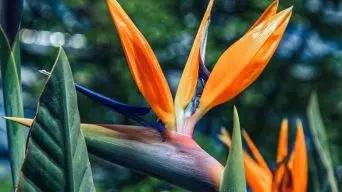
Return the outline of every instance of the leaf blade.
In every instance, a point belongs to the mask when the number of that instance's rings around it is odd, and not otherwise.
[[[18,191],[80,191],[85,188],[91,191],[95,191],[84,137],[80,129],[80,122],[77,104],[77,98],[71,71],[69,64],[63,49],[61,48],[55,64],[41,96],[40,96],[37,114],[32,124],[27,147],[27,153],[21,172],[21,176],[17,188]]]
[[[8,40],[5,32],[1,26],[0,28],[1,32],[0,37],[0,41],[1,53],[0,57],[2,80],[3,93],[5,109],[5,114],[8,116],[15,116],[22,117],[24,116],[22,98],[20,67],[21,66],[20,59],[20,50],[18,36],[11,47],[9,40]],[[13,187],[14,188],[18,180],[20,168],[24,159],[25,153],[26,134],[24,129],[22,129],[20,125],[10,122],[6,122],[7,134],[9,148],[9,152],[11,168]]]
[[[338,186],[337,181],[334,174],[334,170],[331,156],[328,144],[328,141],[326,132],[320,112],[319,108],[318,99],[316,93],[313,93],[310,98],[309,104],[307,110],[307,114],[309,122],[309,129],[313,139],[313,143],[317,151],[319,158],[326,173],[328,183],[332,192],[337,192],[338,190]]]

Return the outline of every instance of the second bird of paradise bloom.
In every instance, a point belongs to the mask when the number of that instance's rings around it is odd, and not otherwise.
[[[200,118],[204,116],[211,108],[230,100],[247,88],[262,72],[275,52],[289,22],[292,12],[291,7],[277,13],[278,0],[274,1],[247,32],[221,55],[210,74],[205,67],[205,45],[210,16],[214,0],[210,0],[196,35],[182,75],[179,84],[174,101],[164,75],[156,57],[148,42],[116,0],[107,0],[108,7],[119,35],[129,68],[138,88],[159,120],[155,123],[150,123],[144,120],[142,116],[150,112],[149,108],[132,106],[121,103],[89,90],[77,84],[75,85],[77,90],[134,120],[144,127],[157,129],[163,137],[164,143],[155,142],[161,138],[157,138],[152,134],[132,126],[114,125],[106,126],[117,131],[111,134],[107,129],[103,129],[104,136],[125,135],[131,139],[125,142],[138,147],[129,147],[131,152],[126,151],[125,145],[114,145],[113,147],[122,147],[123,153],[119,149],[115,152],[119,158],[113,158],[125,166],[129,165],[133,168],[153,174],[172,182],[176,180],[180,185],[194,189],[213,186],[217,190],[220,184],[223,166],[198,146],[192,137],[194,127]],[[197,83],[206,81],[201,96],[195,95]],[[33,120],[14,118],[7,118],[29,126]],[[158,166],[164,159],[169,159],[169,164],[176,165],[183,168],[179,169],[173,166]],[[130,156],[139,157],[140,167],[130,161]],[[168,174],[186,175],[187,181],[177,179]],[[87,127],[100,129],[101,126],[89,124],[81,124],[81,128]],[[182,158],[193,159],[185,164]],[[177,157],[170,158],[165,151],[172,154]],[[158,170],[168,170],[163,173]],[[156,150],[161,153],[156,154]],[[180,174],[179,171],[185,171]],[[119,137],[123,139],[127,137]]]
[[[308,169],[307,158],[307,153],[303,128],[302,123],[297,120],[297,129],[293,152],[288,156],[288,121],[284,119],[281,125],[276,162],[277,166],[274,172],[272,173],[266,162],[249,136],[246,131],[243,131],[243,136],[254,158],[244,151],[244,160],[247,183],[254,192],[302,192],[306,191],[307,185],[307,173]],[[221,129],[222,133],[219,137],[221,141],[225,143],[229,148],[231,144],[231,140],[229,135],[225,129]]]

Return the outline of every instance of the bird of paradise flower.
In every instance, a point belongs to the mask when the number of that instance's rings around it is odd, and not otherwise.
[[[256,80],[268,63],[275,51],[287,26],[292,13],[292,7],[277,13],[278,0],[274,1],[264,12],[247,33],[227,49],[220,57],[210,74],[205,67],[205,45],[210,15],[215,0],[210,0],[200,25],[178,86],[174,102],[169,87],[156,57],[147,41],[116,0],[107,0],[108,7],[119,35],[127,60],[129,68],[138,88],[155,114],[160,119],[155,123],[148,122],[142,117],[151,110],[146,107],[140,107],[124,104],[111,99],[77,84],[75,85],[77,90],[91,98],[96,100],[138,122],[142,126],[80,124],[87,142],[88,150],[97,156],[140,171],[157,176],[170,182],[197,191],[219,190],[223,166],[198,146],[192,137],[194,128],[199,119],[205,115],[211,108],[230,100],[240,93]],[[201,96],[196,96],[196,86],[201,80],[206,81]],[[31,125],[32,120],[16,118],[7,118],[26,125]],[[102,148],[98,146],[105,139],[107,148]],[[162,136],[164,141],[160,141],[160,135],[156,134],[156,129]],[[140,129],[143,127],[153,128],[155,129]],[[169,166],[164,165],[166,159]],[[177,178],[171,175],[180,175]]]
[[[244,152],[244,160],[247,183],[254,192],[301,192],[306,191],[307,185],[307,171],[308,167],[307,162],[307,154],[304,133],[301,121],[297,121],[297,132],[294,147],[292,153],[288,156],[288,122],[285,118],[282,122],[281,126],[276,160],[277,166],[276,170],[272,173],[266,162],[249,136],[246,131],[243,131],[243,136],[247,144],[253,155],[254,159],[246,152]],[[229,134],[225,129],[221,129],[221,135],[219,136],[220,140],[230,147],[231,141]]]
[[[201,57],[207,27],[209,23],[210,14],[214,1],[210,1],[201,23],[192,48],[179,83],[174,102],[166,80],[157,59],[147,41],[133,23],[116,0],[107,0],[108,6],[119,35],[128,63],[132,75],[140,91],[154,112],[161,121],[167,130],[183,134],[188,136],[192,136],[194,126],[199,119],[208,111],[212,108],[231,99],[237,95],[250,85],[260,74],[270,59],[277,47],[285,30],[292,12],[292,7],[277,13],[278,1],[273,2],[270,6],[245,35],[224,52],[217,62],[204,87],[203,92],[199,99],[199,104],[195,108],[193,112],[188,117],[184,112],[194,96],[195,91],[199,76]]]

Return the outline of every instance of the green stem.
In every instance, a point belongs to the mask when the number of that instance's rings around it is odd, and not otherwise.
[[[171,132],[166,142],[162,142],[158,133],[151,129],[137,128],[130,126],[108,126],[109,129],[95,128],[91,125],[83,124],[81,127],[86,140],[87,146],[89,153],[107,161],[124,166],[167,181],[171,183],[193,191],[218,191],[219,183],[223,169],[222,165],[202,149],[190,137]]]

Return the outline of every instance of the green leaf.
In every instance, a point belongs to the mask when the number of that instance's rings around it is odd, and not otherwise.
[[[308,191],[315,192],[321,192],[320,181],[319,167],[316,164],[316,158],[315,154],[311,153],[308,153],[308,169],[309,167],[308,174],[308,179],[309,183],[308,188],[309,186]]]
[[[21,85],[20,72],[20,43],[17,36],[15,43],[13,43],[13,47],[11,47],[3,29],[0,27],[1,32],[0,35],[0,59],[2,79],[3,94],[5,111],[6,116],[12,116],[23,117],[24,115],[23,110]],[[20,168],[23,162],[25,154],[25,150],[26,136],[25,130],[18,124],[11,122],[7,121],[6,123],[9,152],[12,176],[13,189],[18,181],[19,177]]]
[[[66,191],[70,192],[83,191],[95,191],[85,140],[80,129],[80,120],[77,103],[77,97],[70,67],[65,52],[60,49],[56,62],[48,79],[42,94],[39,100],[38,110],[30,131],[25,160],[21,172],[20,180],[16,190],[20,191]]]
[[[245,192],[246,190],[246,183],[245,176],[244,163],[242,143],[240,127],[238,113],[235,106],[234,108],[234,113],[233,118],[234,124],[233,129],[232,142],[231,147],[228,158],[227,163],[225,167],[221,181],[220,192]]]
[[[311,96],[308,107],[307,112],[310,127],[309,125],[310,130],[313,140],[314,145],[317,151],[320,161],[322,164],[324,171],[326,175],[327,181],[329,185],[332,192],[338,192],[338,187],[334,173],[333,165],[329,148],[329,144],[325,128],[322,119],[319,109],[319,106],[317,96],[314,92]]]

